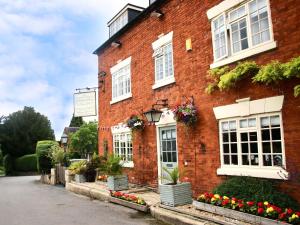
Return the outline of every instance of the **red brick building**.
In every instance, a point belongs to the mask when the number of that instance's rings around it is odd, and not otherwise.
[[[204,92],[208,82],[207,73],[208,69],[226,65],[235,66],[238,61],[253,60],[260,66],[274,60],[285,62],[300,55],[300,3],[296,0],[283,1],[273,0],[215,0],[211,1],[189,0],[156,0],[147,8],[123,26],[95,51],[98,56],[99,82],[99,151],[101,155],[106,150],[122,155],[130,182],[155,186],[160,182],[161,170],[162,166],[185,168],[186,176],[191,183],[195,194],[212,189],[228,176],[251,176],[282,180],[282,185],[289,193],[299,197],[300,159],[300,99],[293,96],[293,90],[296,80],[290,80],[267,86],[252,83],[250,77],[238,82],[235,87],[225,92],[216,91],[210,95]],[[159,122],[154,125],[147,125],[143,131],[134,133],[132,139],[130,130],[126,125],[126,121],[133,113],[142,117],[142,112],[149,110],[156,100],[168,99],[168,106]],[[182,123],[176,123],[170,110],[177,104],[193,97],[198,113],[198,122],[194,128],[186,128]]]

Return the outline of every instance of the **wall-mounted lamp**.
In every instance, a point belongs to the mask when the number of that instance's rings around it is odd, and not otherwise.
[[[168,99],[163,99],[159,100],[156,100],[158,101],[154,104],[153,104],[151,109],[150,110],[143,113],[146,117],[148,121],[148,122],[153,123],[159,122],[162,114],[163,112],[161,110],[157,109],[155,109],[155,106],[167,107],[168,105]]]
[[[111,44],[111,46],[116,48],[121,46],[121,42],[119,41],[113,41]]]
[[[153,11],[152,11],[150,15],[152,16],[150,17],[155,17],[159,18],[163,16],[165,14],[159,10],[155,10]]]
[[[106,72],[104,71],[100,71],[98,74],[99,77],[102,77],[106,76]]]

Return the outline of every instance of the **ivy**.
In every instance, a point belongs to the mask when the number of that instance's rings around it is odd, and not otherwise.
[[[285,63],[281,63],[278,61],[273,61],[265,65],[259,67],[254,61],[239,62],[235,68],[231,69],[227,66],[219,68],[212,69],[208,71],[209,78],[213,81],[210,82],[205,90],[206,93],[210,94],[218,89],[221,91],[227,90],[235,86],[236,82],[243,79],[248,76],[252,76],[252,83],[262,83],[268,85],[279,81],[288,79],[293,78],[300,78],[300,56],[290,60],[290,61]],[[300,96],[300,85],[294,86],[294,96],[296,97]]]

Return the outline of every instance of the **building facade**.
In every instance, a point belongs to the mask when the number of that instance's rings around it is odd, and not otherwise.
[[[112,36],[94,52],[98,55],[99,83],[99,151],[101,155],[106,151],[121,155],[124,160],[124,166],[131,182],[155,187],[162,179],[162,168],[177,166],[186,173],[184,179],[190,181],[195,195],[205,191],[210,191],[229,176],[252,176],[280,180],[283,188],[293,195],[299,197],[300,159],[300,99],[293,96],[296,78],[268,86],[253,83],[249,77],[236,83],[235,87],[223,92],[217,90],[210,95],[205,92],[209,80],[207,73],[209,69],[225,66],[235,67],[238,61],[252,60],[261,66],[274,60],[285,62],[300,55],[300,6],[296,0],[287,1],[267,0],[216,0],[210,1],[188,0],[156,0],[133,20]],[[143,117],[143,113],[159,100],[168,99],[168,104],[159,122],[155,124],[146,124],[144,130],[132,133],[126,125],[126,120],[133,114]],[[175,121],[171,109],[188,99],[193,101],[197,109],[197,124],[191,128]]]

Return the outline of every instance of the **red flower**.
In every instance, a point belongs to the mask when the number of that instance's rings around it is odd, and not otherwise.
[[[300,217],[300,212],[296,212],[295,214],[299,217]]]
[[[226,199],[222,201],[222,206],[227,206],[225,205],[229,204],[230,200],[229,202],[229,199]]]
[[[232,196],[232,200],[236,202],[237,200],[237,198],[233,197]]]
[[[286,213],[282,213],[278,215],[280,216],[278,217],[280,220],[284,220],[286,216]]]
[[[272,206],[274,209],[278,214],[282,213],[282,209],[276,206]]]
[[[238,206],[241,210],[244,206],[244,204],[243,203],[239,203]]]
[[[293,211],[291,208],[288,208],[286,211],[287,214],[290,215],[294,212]]]
[[[257,205],[258,207],[263,208],[264,206],[263,202],[258,202]]]
[[[251,207],[254,205],[254,202],[252,201],[248,201],[247,204],[250,208]]]
[[[264,213],[264,209],[262,208],[258,208],[257,213],[260,215]]]

